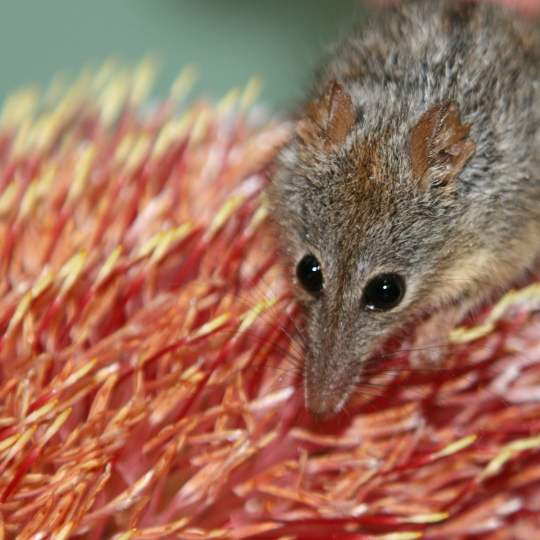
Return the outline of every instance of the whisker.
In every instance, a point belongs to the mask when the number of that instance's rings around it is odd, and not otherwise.
[[[289,313],[288,308],[292,305],[294,313],[296,312],[298,307],[294,300],[289,305],[283,312],[286,316],[289,322],[292,324],[295,331],[295,335],[301,340],[303,345],[305,345],[304,337],[304,333],[298,325],[296,319]],[[263,285],[270,291],[273,297],[276,296],[275,292],[271,285],[267,282],[264,276],[261,278],[259,284],[255,287],[260,287]],[[263,291],[261,295],[265,298],[271,298],[267,293]]]
[[[299,354],[302,354],[304,344],[302,333],[299,332],[292,334],[286,326],[280,323],[280,328],[285,335],[289,338],[290,342],[294,344]],[[238,295],[239,301],[249,309],[251,309],[257,302],[242,297],[245,295]],[[266,311],[259,315],[259,319],[265,322],[272,317],[272,308],[270,311]],[[287,321],[294,325],[294,322],[286,307],[281,313]],[[261,297],[267,301],[273,298],[263,293],[261,293]],[[272,319],[270,326],[276,326],[275,320]]]

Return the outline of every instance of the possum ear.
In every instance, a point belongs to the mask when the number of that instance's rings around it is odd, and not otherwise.
[[[354,107],[350,96],[338,81],[332,81],[322,96],[308,104],[305,115],[297,124],[296,133],[305,144],[319,147],[327,150],[343,143],[346,137],[354,125],[356,117]]]
[[[426,187],[447,185],[455,179],[475,152],[476,146],[473,140],[469,138],[470,126],[462,123],[458,107],[455,102],[447,102],[433,107],[425,113],[411,131],[410,136],[410,154],[413,176]]]

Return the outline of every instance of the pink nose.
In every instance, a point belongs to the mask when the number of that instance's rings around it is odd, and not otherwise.
[[[341,399],[341,396],[337,395],[326,395],[322,393],[307,390],[305,398],[306,409],[315,417],[320,420],[325,420],[338,413]]]

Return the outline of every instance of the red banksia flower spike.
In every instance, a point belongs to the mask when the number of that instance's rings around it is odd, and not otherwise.
[[[0,534],[4,538],[113,538],[120,540],[224,538],[339,538],[403,540],[417,538],[533,538],[540,528],[538,501],[540,494],[540,288],[536,280],[514,291],[452,335],[453,343],[443,368],[423,371],[408,367],[407,336],[399,337],[369,369],[370,378],[339,418],[322,424],[304,411],[301,378],[302,324],[267,214],[263,193],[274,154],[290,133],[290,126],[252,112],[256,83],[215,103],[198,100],[188,105],[182,98],[189,75],[183,74],[162,103],[148,100],[152,66],[145,63],[131,72],[107,66],[69,87],[44,91],[22,90],[6,100],[0,123]]]

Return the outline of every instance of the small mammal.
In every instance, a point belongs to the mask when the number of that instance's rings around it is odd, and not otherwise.
[[[506,288],[533,267],[540,254],[540,28],[507,9],[486,3],[454,0],[410,0],[384,10],[365,29],[354,32],[339,45],[321,69],[292,136],[279,155],[269,190],[270,212],[281,230],[305,314],[305,399],[308,410],[323,418],[340,412],[361,379],[366,360],[405,322],[432,313],[426,324],[435,343],[468,311]]]

